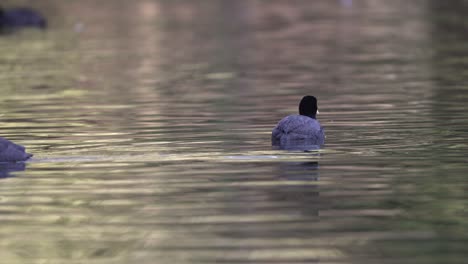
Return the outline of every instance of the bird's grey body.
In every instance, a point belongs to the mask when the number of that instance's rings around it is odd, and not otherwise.
[[[325,143],[325,138],[324,131],[319,122],[317,121],[316,116],[318,112],[317,98],[313,96],[307,95],[302,98],[299,104],[299,115],[290,115],[282,119],[272,131],[272,145],[277,146],[281,149],[290,150],[301,150],[306,151],[318,149],[322,145]]]
[[[325,138],[324,131],[319,122],[315,119],[311,117],[302,115],[291,115],[282,119],[272,131],[272,146],[282,146],[284,147],[296,145],[314,145],[319,146],[325,144]]]
[[[14,143],[4,138],[0,138],[0,162],[24,161],[28,159],[32,156],[32,154],[26,153],[25,148],[22,146]]]

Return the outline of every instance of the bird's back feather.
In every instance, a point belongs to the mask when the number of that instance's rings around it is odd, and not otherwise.
[[[325,138],[324,132],[319,122],[315,119],[302,115],[291,115],[282,119],[272,131],[272,145],[277,146],[284,146],[293,144],[322,145],[324,144]]]

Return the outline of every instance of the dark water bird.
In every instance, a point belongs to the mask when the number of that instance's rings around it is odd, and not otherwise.
[[[41,14],[34,10],[29,8],[15,8],[5,9],[0,6],[0,30],[6,32],[4,31],[9,31],[21,28],[29,27],[33,27],[43,29],[45,29],[47,25],[47,21]]]
[[[4,138],[0,138],[0,162],[9,162],[24,161],[28,159],[34,155],[27,153],[26,154],[25,147],[14,143]]]
[[[278,146],[282,149],[301,149],[306,150],[309,148],[313,147],[317,148],[325,143],[325,136],[324,131],[316,117],[318,110],[316,97],[312,96],[304,96],[300,102],[299,107],[299,115],[290,115],[282,119],[273,130],[271,139],[273,146]]]

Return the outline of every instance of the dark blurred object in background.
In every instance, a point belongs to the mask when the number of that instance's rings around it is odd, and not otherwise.
[[[4,9],[0,7],[0,32],[6,32],[21,28],[30,27],[34,27],[38,28],[45,29],[47,25],[47,21],[42,15],[35,11],[29,8],[18,8]]]

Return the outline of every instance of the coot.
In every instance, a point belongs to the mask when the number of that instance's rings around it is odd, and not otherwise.
[[[272,145],[281,147],[287,149],[292,146],[319,146],[325,144],[325,137],[324,130],[316,118],[317,110],[318,110],[316,97],[312,96],[304,96],[300,102],[299,107],[299,115],[290,115],[282,119],[272,131]]]
[[[4,9],[0,7],[0,30],[4,31],[8,31],[20,28],[29,27],[34,27],[44,29],[47,25],[46,19],[40,14],[36,11],[32,9],[28,8],[16,8]]]
[[[26,154],[25,148],[22,146],[14,143],[4,138],[0,138],[0,162],[24,161],[28,159],[34,155],[27,153]]]

